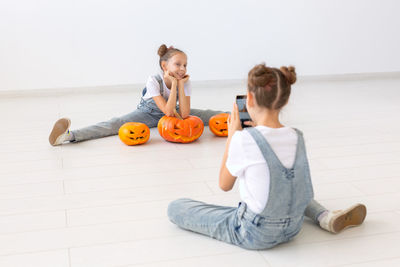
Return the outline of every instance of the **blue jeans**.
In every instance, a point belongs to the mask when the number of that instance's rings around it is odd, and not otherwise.
[[[290,219],[286,220],[272,220],[264,218],[248,209],[246,203],[239,203],[239,207],[229,207],[207,204],[202,202],[189,199],[179,199],[170,203],[168,207],[168,216],[170,220],[181,228],[206,235],[221,241],[239,246],[246,249],[266,249],[288,241],[294,237],[300,230],[302,225],[303,219],[291,221]],[[305,215],[317,222],[318,215],[326,209],[313,199],[306,209]]]
[[[107,121],[101,122],[94,125],[71,131],[73,133],[76,142],[100,138],[113,135],[117,135],[119,129],[124,123],[129,122],[140,122],[146,124],[150,128],[157,127],[159,119],[165,115],[157,108],[151,108],[148,106],[142,106],[130,113],[122,116],[113,118]],[[224,112],[222,111],[207,110],[195,109],[191,109],[190,114],[201,118],[206,127],[210,118],[215,115]]]

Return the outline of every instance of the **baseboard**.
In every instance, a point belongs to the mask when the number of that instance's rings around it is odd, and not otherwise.
[[[116,92],[116,93],[120,92],[122,93],[127,92],[138,91],[143,89],[143,84],[139,85],[140,84],[129,84],[125,85],[120,85],[98,86],[79,87],[53,88],[40,89],[20,90],[0,91],[0,97],[43,97],[60,96],[68,94],[80,94],[105,93]]]
[[[143,88],[145,84],[126,84],[122,85],[96,86],[63,88],[42,89],[20,90],[8,90],[0,91],[0,98],[13,97],[39,97],[60,96],[68,94],[76,94],[109,93],[114,92],[112,93],[140,92]],[[309,82],[321,82],[328,81],[326,82],[339,81],[359,81],[366,80],[389,79],[400,79],[400,71],[396,72],[365,73],[334,74],[332,75],[306,75],[298,76],[298,83]],[[245,80],[239,79],[233,79],[229,80],[214,80],[192,81],[192,87],[229,87],[234,87],[240,85],[245,86]]]
[[[353,73],[341,74],[319,75],[309,75],[299,76],[297,80],[307,82],[310,81],[357,81],[368,80],[391,79],[396,79],[400,78],[400,71],[395,71],[397,72],[386,72],[364,73]]]

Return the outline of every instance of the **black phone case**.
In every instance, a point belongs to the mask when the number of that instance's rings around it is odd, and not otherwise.
[[[239,114],[242,128],[248,127],[252,127],[249,125],[245,125],[244,122],[247,121],[251,121],[251,120],[248,114],[245,103],[243,108],[247,111],[240,110],[243,104],[244,103],[239,103],[245,101],[246,97],[245,95],[239,95],[237,96],[236,97],[236,103],[239,109]],[[243,113],[245,113],[247,114],[246,118],[243,118]]]

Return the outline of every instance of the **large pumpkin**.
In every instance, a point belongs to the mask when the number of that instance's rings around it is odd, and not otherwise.
[[[150,130],[148,126],[146,124],[137,122],[127,122],[120,127],[118,134],[121,141],[127,145],[131,146],[134,145],[142,144],[148,141],[148,140],[150,136]]]
[[[166,140],[172,142],[185,143],[189,143],[194,141],[199,138],[202,134],[204,128],[204,124],[202,120],[198,117],[194,116],[189,116],[185,119],[181,119],[174,117],[164,116],[159,120],[158,125],[158,130],[161,136]]]
[[[221,113],[211,117],[209,120],[209,128],[211,131],[213,133],[218,136],[228,136],[228,126],[227,122],[229,115],[228,113]]]

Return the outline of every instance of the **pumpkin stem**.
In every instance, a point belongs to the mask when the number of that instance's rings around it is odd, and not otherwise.
[[[180,115],[176,110],[175,108],[174,110],[174,114],[178,119],[183,120],[183,119]]]

